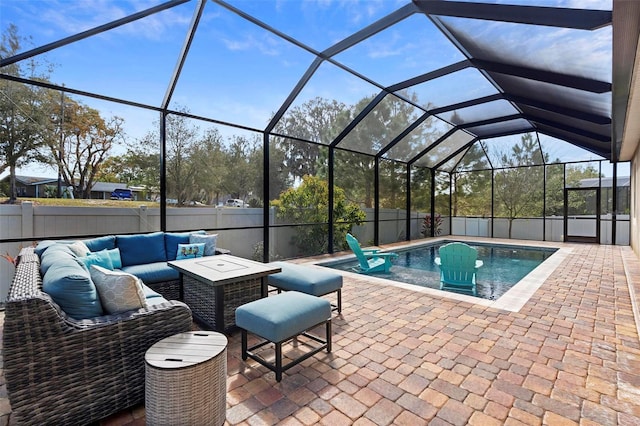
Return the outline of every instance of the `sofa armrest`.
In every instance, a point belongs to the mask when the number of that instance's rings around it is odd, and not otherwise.
[[[19,262],[6,305],[3,338],[4,371],[14,419],[19,423],[38,424],[53,423],[62,424],[91,423],[107,417],[112,414],[144,401],[144,354],[149,347],[164,337],[190,330],[192,325],[191,311],[183,302],[172,301],[115,315],[108,315],[90,319],[76,320],[66,315],[50,297],[41,290],[42,281],[39,272],[39,262],[25,255],[25,261]]]
[[[231,251],[227,249],[216,247],[215,253],[216,255],[225,254],[231,254]]]

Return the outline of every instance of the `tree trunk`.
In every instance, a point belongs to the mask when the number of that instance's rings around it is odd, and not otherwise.
[[[9,203],[11,204],[15,204],[17,199],[16,180],[16,169],[14,164],[11,164],[10,167],[9,191]]]

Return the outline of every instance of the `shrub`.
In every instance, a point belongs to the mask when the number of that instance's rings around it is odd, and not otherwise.
[[[278,199],[273,201],[272,205],[277,207],[276,216],[288,223],[295,224],[309,224],[297,227],[292,243],[300,250],[299,255],[310,255],[328,252],[328,240],[327,236],[328,228],[328,183],[320,178],[307,175],[302,178],[302,183],[296,188],[291,188],[283,192]],[[333,240],[334,246],[337,250],[347,249],[346,234],[351,231],[352,225],[360,225],[366,219],[366,215],[357,204],[347,202],[344,191],[338,187],[334,187],[334,204],[333,208],[334,230]]]

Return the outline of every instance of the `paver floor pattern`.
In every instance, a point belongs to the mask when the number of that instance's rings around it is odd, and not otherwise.
[[[364,276],[351,275],[344,280],[342,315],[333,318],[333,352],[317,354],[285,373],[282,382],[277,383],[272,372],[250,360],[241,361],[239,332],[230,337],[228,351],[227,424],[340,425],[502,425],[640,425],[640,346],[627,279],[630,275],[640,291],[640,276],[624,273],[623,256],[628,268],[638,272],[640,263],[627,247],[588,245],[575,245],[572,253],[518,312],[508,312],[371,282]],[[144,425],[144,406],[138,406],[104,420],[101,425]],[[4,380],[0,392],[1,424],[11,424]]]

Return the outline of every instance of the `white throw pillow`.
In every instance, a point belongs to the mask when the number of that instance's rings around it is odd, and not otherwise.
[[[112,271],[96,265],[91,265],[90,271],[92,279],[97,289],[104,310],[109,314],[114,314],[147,307],[146,301],[142,287],[141,281],[133,275],[120,271]]]
[[[194,243],[205,243],[204,256],[211,256],[215,255],[218,234],[211,234],[207,235],[199,234],[191,234],[189,238],[189,242],[193,244]]]
[[[69,249],[78,257],[84,257],[89,253],[91,252],[83,241],[76,241],[73,243],[68,245]]]

